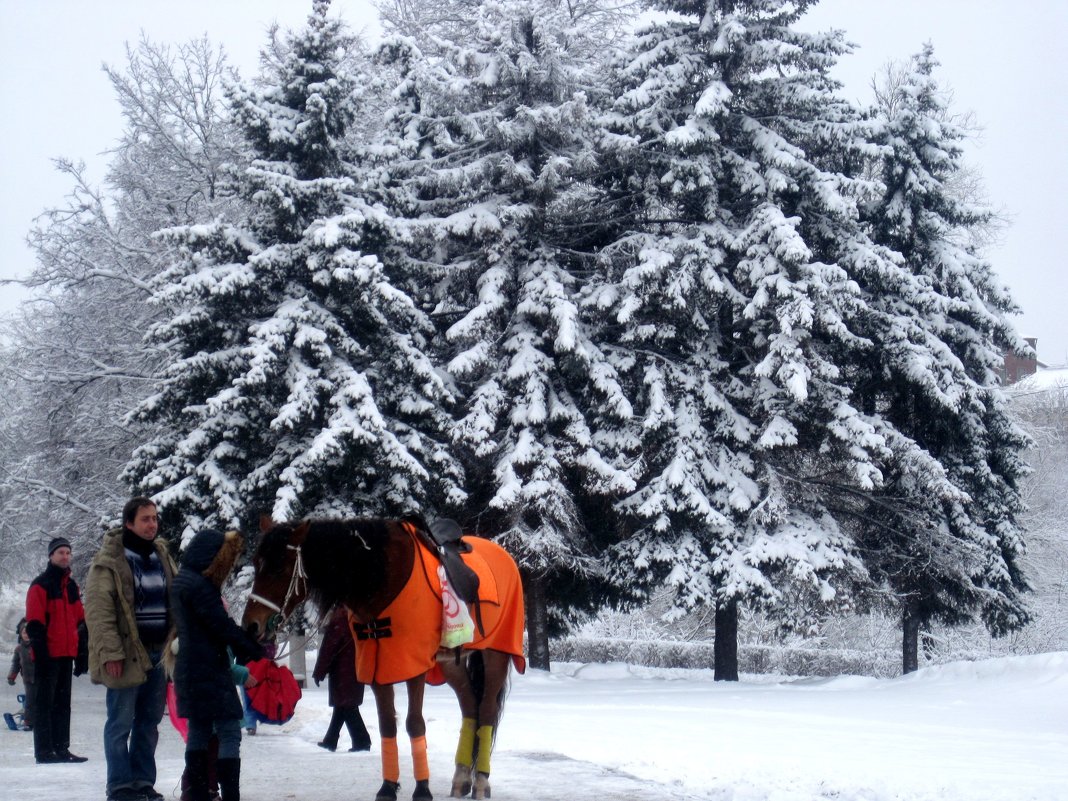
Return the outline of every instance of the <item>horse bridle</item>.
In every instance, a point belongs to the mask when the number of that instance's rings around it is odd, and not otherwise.
[[[249,592],[248,599],[264,606],[274,613],[267,621],[265,634],[270,634],[282,627],[288,622],[291,612],[287,614],[284,610],[289,606],[290,602],[298,593],[302,595],[306,593],[306,583],[307,575],[303,565],[302,546],[287,544],[286,548],[295,552],[295,562],[286,593],[281,606],[253,592]]]
[[[295,552],[295,561],[289,584],[281,606],[253,592],[249,592],[248,599],[264,606],[275,613],[267,620],[265,633],[270,634],[285,626],[291,615],[284,611],[296,594],[305,595],[307,588],[307,575],[303,566],[302,549],[302,543],[297,545],[287,544],[286,549]],[[370,546],[358,531],[352,531],[353,535],[360,543],[365,550],[370,550]],[[325,619],[325,611],[320,626]]]

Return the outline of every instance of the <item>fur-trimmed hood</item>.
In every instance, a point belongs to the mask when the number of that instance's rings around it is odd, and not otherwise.
[[[181,570],[198,573],[208,579],[216,589],[220,590],[231,572],[243,548],[244,540],[240,532],[233,530],[224,533],[214,529],[204,529],[197,533],[184,550],[181,559]],[[163,665],[168,678],[174,678],[177,654],[180,647],[177,636],[177,628],[172,628],[164,647],[162,658]]]
[[[224,533],[214,529],[204,529],[197,533],[183,552],[181,559],[181,568],[200,573],[211,581],[214,586],[221,588],[232,570],[244,546],[244,540],[240,532],[232,530]]]

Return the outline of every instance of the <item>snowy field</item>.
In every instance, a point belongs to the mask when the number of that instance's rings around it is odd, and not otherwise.
[[[710,672],[636,668],[623,665],[555,665],[551,674],[533,671],[515,680],[498,741],[493,773],[493,801],[881,801],[989,801],[1068,800],[1068,653],[944,665],[891,681],[861,678],[779,680],[754,676],[738,683],[714,683]],[[260,734],[243,742],[243,800],[248,801],[371,801],[380,782],[376,724],[371,701],[362,710],[377,744],[371,754],[328,753],[316,747],[329,718],[324,685],[307,691],[293,720],[283,727],[260,726]],[[34,765],[30,734],[3,730],[0,754],[0,798],[15,801],[104,801],[104,763],[100,740],[104,717],[104,691],[76,678],[72,750],[91,759],[86,765]],[[440,800],[447,795],[458,715],[446,688],[428,691],[428,719],[433,791]],[[182,766],[182,741],[165,719],[160,737],[158,790],[173,799]],[[406,743],[402,738],[402,799],[410,797],[412,786]],[[13,709],[16,688],[5,688],[5,709]]]

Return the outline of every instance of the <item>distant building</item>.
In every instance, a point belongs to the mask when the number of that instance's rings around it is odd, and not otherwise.
[[[1040,366],[1045,367],[1036,357],[1023,357],[1007,351],[1004,355],[1001,376],[1003,385],[1010,385],[1027,376],[1035,374]],[[1037,338],[1031,337],[1024,338],[1033,353],[1037,355]]]

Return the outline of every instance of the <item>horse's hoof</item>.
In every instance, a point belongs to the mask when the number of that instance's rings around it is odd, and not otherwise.
[[[429,787],[429,780],[418,780],[412,797],[413,801],[433,801],[433,797]]]
[[[456,798],[463,798],[470,794],[472,788],[471,773],[471,768],[465,765],[457,764],[455,770],[449,797]]]
[[[397,801],[398,793],[400,786],[399,782],[393,782],[388,780],[384,780],[382,785],[375,798],[375,801]]]
[[[491,798],[491,789],[489,781],[489,775],[484,773],[478,772],[475,777],[474,788],[472,796],[476,801],[480,801]]]

